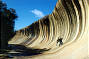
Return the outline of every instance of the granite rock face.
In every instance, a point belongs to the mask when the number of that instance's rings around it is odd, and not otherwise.
[[[39,55],[33,56],[15,57],[18,58],[25,59],[23,58],[30,59],[44,59],[42,58],[47,59],[55,59],[53,58],[58,59],[81,59],[88,58],[89,49],[88,47],[89,43],[88,45],[89,39],[89,1],[87,0],[58,0],[58,1],[55,8],[54,7],[54,12],[53,10],[52,14],[46,16],[37,21],[30,25],[24,28],[17,31],[15,36],[13,37],[11,41],[7,42],[10,44],[15,44],[22,45],[28,48],[41,49],[50,49],[46,51]]]

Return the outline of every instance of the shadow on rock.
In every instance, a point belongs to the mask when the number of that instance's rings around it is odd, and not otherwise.
[[[14,45],[10,44],[9,47],[10,51],[9,54],[13,56],[29,56],[41,54],[46,51],[51,50],[49,49],[45,49],[47,48],[42,49],[38,49],[28,48],[22,45]],[[10,52],[13,51],[15,52]]]

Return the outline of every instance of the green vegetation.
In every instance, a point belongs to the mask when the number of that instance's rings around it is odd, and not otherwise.
[[[8,45],[8,42],[11,38],[11,36],[12,38],[15,33],[14,28],[15,20],[17,17],[15,10],[12,8],[8,9],[6,3],[5,3],[0,0],[0,14],[1,20],[0,18],[1,26],[1,32],[0,30],[1,35],[1,39],[0,40],[1,40],[0,44],[1,42],[0,51],[4,49],[4,50],[7,49]]]

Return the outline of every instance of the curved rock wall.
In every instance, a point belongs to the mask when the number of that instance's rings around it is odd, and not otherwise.
[[[27,26],[27,27],[17,31],[15,36],[13,37],[11,41],[7,42],[10,44],[18,44],[23,45],[29,48],[44,49],[48,49],[50,50],[43,53],[43,54],[32,57],[30,58],[34,58],[43,59],[43,56],[46,59],[52,59],[54,57],[57,59],[79,59],[84,58],[88,56],[88,48],[89,30],[88,32],[89,28],[89,1],[87,0],[58,0],[58,1],[55,7],[53,12],[52,13],[52,14],[46,16],[30,25],[31,26]],[[31,57],[27,57],[25,58],[29,58]]]

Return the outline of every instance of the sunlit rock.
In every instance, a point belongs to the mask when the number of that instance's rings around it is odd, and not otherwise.
[[[88,52],[89,48],[88,47],[89,43],[88,45],[89,39],[89,1],[87,0],[58,0],[58,1],[55,8],[54,7],[54,12],[53,10],[52,14],[46,16],[35,22],[29,26],[28,26],[25,28],[21,29],[17,31],[15,36],[13,37],[11,41],[7,42],[10,44],[15,44],[22,45],[28,48],[39,49],[47,49],[49,50],[45,51],[42,53],[38,55],[32,56],[22,56],[16,57],[14,58],[29,59],[81,59],[88,58],[89,54],[88,56],[89,50]]]

